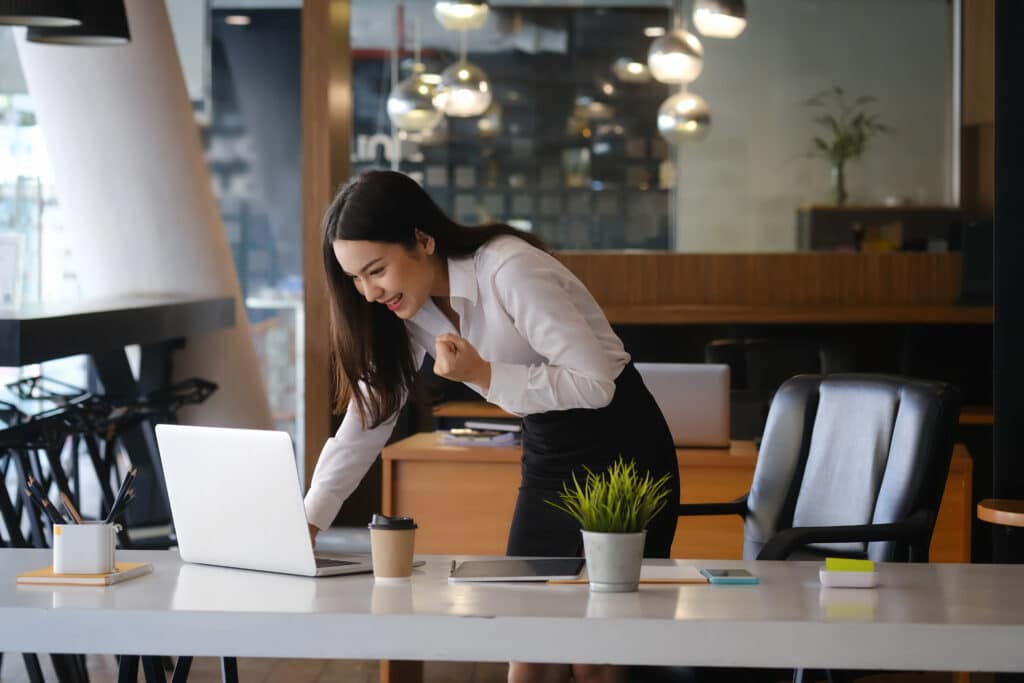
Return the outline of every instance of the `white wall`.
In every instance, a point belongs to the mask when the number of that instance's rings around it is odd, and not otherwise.
[[[880,203],[887,196],[904,197],[916,203],[949,203],[951,178],[951,9],[947,0],[748,0],[748,27],[735,41],[704,38],[705,69],[689,89],[707,99],[712,113],[712,131],[706,140],[679,148],[677,155],[678,172],[676,249],[695,252],[788,251],[795,249],[795,210],[803,203],[829,203],[829,164],[824,159],[803,159],[817,130],[810,111],[800,102],[819,91],[837,84],[853,95],[869,94],[878,98],[876,110],[894,131],[871,141],[862,160],[847,165],[848,203]]]
[[[185,348],[175,354],[175,379],[197,376],[217,382],[221,388],[204,404],[182,412],[184,422],[234,427],[269,428],[272,420],[225,231],[214,196],[165,7],[150,0],[126,0],[132,42],[119,47],[74,47],[27,43],[20,28],[16,44],[55,174],[57,195],[70,232],[83,297],[93,299],[169,294],[191,297],[234,296],[236,327],[190,338]]]

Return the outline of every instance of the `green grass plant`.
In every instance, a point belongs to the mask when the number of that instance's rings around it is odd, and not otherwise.
[[[596,474],[584,466],[586,476],[582,485],[574,473],[572,482],[565,482],[559,496],[559,502],[548,500],[548,504],[567,513],[579,522],[585,531],[617,533],[635,533],[644,530],[650,522],[668,503],[670,474],[666,474],[656,481],[649,471],[641,476],[634,460],[627,462],[620,456],[604,473]]]

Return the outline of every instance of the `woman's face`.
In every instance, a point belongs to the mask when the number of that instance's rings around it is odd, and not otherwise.
[[[357,291],[370,302],[382,304],[400,318],[408,319],[415,315],[427,300],[437,289],[439,273],[444,273],[435,256],[435,244],[432,237],[417,231],[417,242],[411,250],[400,244],[368,241],[336,240],[332,244],[335,256],[345,276],[351,278]]]

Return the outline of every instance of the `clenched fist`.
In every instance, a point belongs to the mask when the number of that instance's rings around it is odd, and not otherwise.
[[[486,392],[489,388],[491,372],[490,363],[482,359],[474,347],[465,339],[457,335],[448,333],[435,337],[435,352],[434,373],[439,376],[451,380],[475,384]]]

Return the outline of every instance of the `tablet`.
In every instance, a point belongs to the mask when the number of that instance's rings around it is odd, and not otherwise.
[[[581,573],[585,562],[583,558],[510,558],[493,560],[473,560],[457,563],[453,562],[453,567],[448,579],[450,583],[465,582],[530,581],[541,581],[576,578]]]

